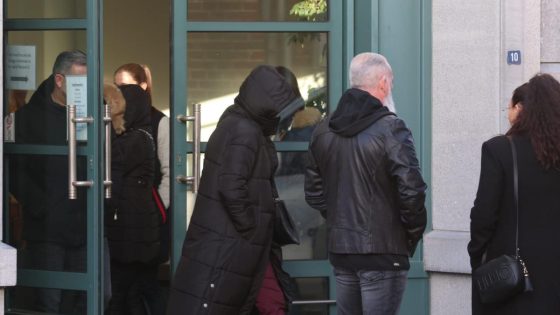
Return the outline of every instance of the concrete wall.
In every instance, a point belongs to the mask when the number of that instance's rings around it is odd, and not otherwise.
[[[542,6],[541,10],[542,14],[541,27],[542,31],[541,54],[541,71],[551,73],[556,79],[560,80],[560,35],[560,23],[558,19],[560,12],[560,1],[554,0],[542,0]]]
[[[451,0],[433,0],[432,15],[433,46],[432,109],[432,216],[433,230],[425,236],[424,254],[425,266],[430,276],[430,304],[431,314],[471,314],[471,283],[469,259],[466,248],[469,240],[470,211],[475,197],[480,169],[480,151],[482,143],[490,138],[507,130],[504,110],[514,88],[539,71],[540,55],[540,0],[504,0],[498,1],[476,0],[469,1]],[[506,65],[506,54],[508,50],[522,50],[522,65]]]

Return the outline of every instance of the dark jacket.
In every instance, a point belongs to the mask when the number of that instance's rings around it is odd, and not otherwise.
[[[297,111],[293,118],[293,122],[291,128],[286,133],[282,141],[309,141],[316,126],[320,121],[322,117],[318,109],[311,107]],[[304,174],[306,165],[307,153],[305,152],[282,152],[280,166],[277,172],[277,176],[300,174]]]
[[[208,142],[202,175],[193,213],[187,232],[180,261],[172,285],[167,314],[208,314],[231,315],[248,314],[252,311],[270,254],[271,248],[274,205],[272,187],[273,175],[277,166],[276,151],[268,136],[276,132],[277,114],[296,97],[291,88],[271,66],[259,66],[249,75],[242,85],[233,105],[224,112]]]
[[[560,234],[558,230],[560,223],[560,170],[544,170],[538,163],[529,136],[513,137],[517,149],[518,167],[519,229],[519,243],[520,253],[526,264],[534,288],[533,292],[521,294],[505,302],[492,305],[481,305],[477,289],[473,285],[473,314],[511,315],[532,314],[546,315],[560,314],[560,245]],[[515,253],[515,236],[516,216],[513,191],[513,168],[511,146],[505,136],[498,136],[484,143],[482,147],[481,172],[477,195],[471,213],[471,239],[468,248],[473,270],[480,266],[485,252],[487,261],[502,255]]]
[[[426,225],[426,213],[424,205],[426,186],[422,178],[415,152],[411,133],[402,120],[391,113],[375,98],[363,91],[356,89],[350,89],[343,94],[335,112],[318,126],[314,132],[309,149],[309,164],[306,170],[305,191],[306,201],[327,219],[329,252],[340,254],[385,254],[412,255]]]
[[[78,200],[68,200],[68,155],[16,155],[9,158],[10,191],[22,205],[24,218],[23,233],[23,238],[28,241],[54,242],[66,246],[81,246],[85,244],[86,236],[86,199],[84,188],[78,189]],[[63,149],[67,147],[66,108],[54,102],[51,96],[54,86],[54,79],[51,75],[47,80],[43,81],[31,97],[30,101],[15,113],[15,139],[17,144],[26,144],[59,146]],[[78,163],[77,167],[79,180],[86,180],[86,162],[83,156],[78,156]]]
[[[106,234],[109,242],[110,254],[111,259],[123,263],[140,262],[147,263],[155,258],[159,250],[159,230],[161,222],[161,217],[152,200],[152,187],[154,175],[155,146],[150,131],[150,109],[146,93],[138,85],[124,85],[120,87],[126,102],[126,109],[124,114],[125,130],[122,134],[115,136],[112,142],[112,162],[111,166],[113,183],[112,188],[113,195],[105,211]]]

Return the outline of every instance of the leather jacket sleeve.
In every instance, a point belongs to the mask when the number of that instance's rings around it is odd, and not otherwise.
[[[427,187],[423,180],[421,175],[418,161],[416,156],[411,132],[400,119],[396,119],[393,124],[392,129],[392,138],[389,142],[388,156],[390,173],[395,181],[398,194],[398,205],[401,221],[407,233],[408,248],[411,256],[412,256],[419,240],[421,239],[427,223],[427,216],[425,206],[425,191]]]
[[[308,204],[313,208],[320,211],[321,214],[325,219],[327,215],[327,206],[326,201],[324,196],[323,185],[323,181],[318,167],[312,154],[311,149],[308,153],[308,164],[306,168],[305,179],[305,199]]]

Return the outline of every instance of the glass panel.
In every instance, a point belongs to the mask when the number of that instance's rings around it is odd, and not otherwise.
[[[7,33],[7,44],[5,54],[6,63],[4,68],[5,80],[5,94],[8,98],[9,107],[5,108],[5,113],[13,112],[27,102],[37,87],[52,74],[53,66],[55,60],[57,56],[62,50],[73,49],[78,49],[82,51],[86,51],[86,31],[13,31]],[[15,49],[14,52],[17,56],[10,60],[10,49]],[[15,71],[16,77],[23,77],[20,79],[16,78],[12,78]],[[14,88],[22,85],[24,86],[18,89]],[[9,73],[12,69],[14,72]]]
[[[7,293],[9,304],[6,309],[6,314],[26,314],[38,312],[52,314],[87,314],[86,308],[87,306],[86,291],[51,289],[24,287],[7,288]],[[61,301],[56,306],[52,304],[52,301]]]
[[[7,18],[85,18],[86,14],[86,0],[6,0]]]
[[[152,99],[152,105],[164,113],[169,117],[170,107],[170,40],[169,36],[171,7],[170,0],[145,0],[141,1],[135,0],[120,0],[116,1],[103,1],[103,70],[105,82],[114,82],[114,72],[123,65],[129,63],[138,63],[148,66],[152,77],[151,95]],[[138,21],[149,21],[149,23],[138,23]]]
[[[308,106],[316,107],[323,115],[326,111],[327,89],[327,33],[187,33],[187,63],[188,71],[187,94],[187,104],[201,103],[202,127],[202,141],[207,141],[214,129],[220,116],[227,107],[232,104],[242,82],[255,66],[265,64],[285,67],[291,70],[297,78],[299,89]],[[289,41],[295,37],[300,38],[304,41],[300,44]]]
[[[328,15],[327,0],[223,0],[188,0],[187,4],[188,20],[193,21],[298,21],[307,21],[320,22],[328,20]]]
[[[282,247],[284,260],[301,260],[308,259],[312,260],[323,259],[327,259],[327,244],[326,223],[318,211],[310,207],[306,202],[304,196],[304,169],[306,152],[281,152],[279,155],[281,166],[278,171],[283,175],[276,175],[275,180],[280,198],[284,200],[285,204],[293,219],[300,233],[300,245],[290,245]],[[284,163],[288,156],[291,159],[292,163]]]
[[[28,31],[23,32],[9,32],[7,36],[6,63],[4,68],[6,81],[4,95],[8,98],[4,109],[6,126],[11,126],[10,132],[6,132],[4,141],[17,144],[19,149],[27,149],[30,154],[16,154],[7,156],[5,160],[5,173],[7,177],[9,200],[8,242],[18,249],[18,268],[41,270],[82,272],[86,272],[86,216],[87,212],[86,193],[84,189],[78,189],[78,200],[68,200],[68,170],[66,114],[66,81],[68,76],[74,74],[86,75],[86,56],[79,52],[68,55],[67,63],[62,62],[53,75],[53,65],[62,48],[85,49],[85,31]],[[86,158],[78,156],[78,180],[86,180]],[[6,147],[14,146],[10,143]]]
[[[299,300],[311,301],[316,300],[329,300],[329,293],[328,278],[295,278],[296,285],[299,295],[296,301]],[[294,315],[306,314],[307,315],[325,315],[329,314],[329,304],[295,304],[290,307],[289,314]]]

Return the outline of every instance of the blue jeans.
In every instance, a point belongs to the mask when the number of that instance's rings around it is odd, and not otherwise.
[[[363,270],[356,272],[339,268],[335,268],[337,305],[337,314],[342,315],[356,315],[360,314],[391,315],[398,313],[403,295],[406,285],[408,271],[385,271]]]

